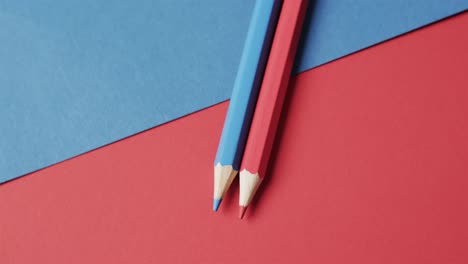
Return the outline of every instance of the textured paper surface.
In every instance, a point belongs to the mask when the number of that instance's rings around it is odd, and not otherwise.
[[[163,263],[237,263],[404,264],[468,264],[468,252],[466,248],[468,213],[468,138],[468,96],[466,72],[468,61],[468,36],[464,32],[468,25],[468,13],[302,74],[297,77],[288,97],[273,160],[274,164],[243,221],[237,220],[238,204],[237,181],[227,195],[219,212],[212,213],[212,164],[227,107],[225,103],[189,116],[3,185],[0,189],[0,264]]]
[[[227,99],[230,93],[250,16],[252,1],[226,1],[120,0],[46,0],[40,1],[18,0],[0,0],[0,182],[22,175],[107,144]]]
[[[138,0],[134,1],[118,0],[69,0],[65,1],[51,0],[36,1],[20,0],[0,0],[0,183],[42,168],[228,99],[230,95],[254,1]],[[425,0],[405,1],[324,1],[317,1],[309,16],[306,38],[298,68],[302,70],[315,66],[467,8],[468,1]]]

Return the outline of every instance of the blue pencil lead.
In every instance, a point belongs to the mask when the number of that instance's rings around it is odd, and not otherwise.
[[[214,199],[213,202],[213,211],[215,211],[215,213],[218,209],[221,203],[222,199]]]

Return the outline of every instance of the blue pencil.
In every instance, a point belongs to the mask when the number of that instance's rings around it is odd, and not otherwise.
[[[257,0],[254,9],[247,35],[240,63],[234,85],[231,99],[223,130],[214,164],[214,193],[213,210],[217,211],[226,191],[230,186],[238,172],[247,138],[256,102],[264,72],[282,1],[278,0]]]

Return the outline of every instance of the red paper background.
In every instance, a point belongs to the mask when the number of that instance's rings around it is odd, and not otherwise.
[[[0,186],[0,263],[114,263],[373,263],[468,263],[468,69],[468,12],[299,75],[290,90],[270,173],[243,221],[237,219],[237,185],[229,192],[218,214],[211,212],[213,160],[227,107],[226,103],[202,111]]]

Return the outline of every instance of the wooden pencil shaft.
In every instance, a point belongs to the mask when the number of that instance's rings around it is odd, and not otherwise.
[[[255,111],[244,154],[241,170],[245,169],[252,173],[258,173],[260,179],[264,177],[269,159],[286,93],[296,52],[302,26],[308,2],[303,0],[291,0],[284,2],[280,15],[265,73]]]
[[[237,75],[234,84],[233,91],[216,156],[214,165],[220,164],[233,166],[234,171],[239,169],[239,168],[252,118],[255,105],[263,76],[275,29],[282,0],[261,0],[256,2],[246,39]]]

